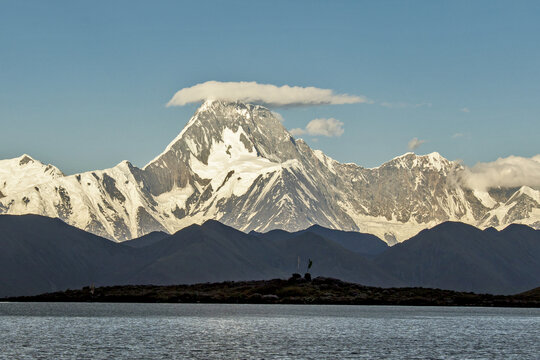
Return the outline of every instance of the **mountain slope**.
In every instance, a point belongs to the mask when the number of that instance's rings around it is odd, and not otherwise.
[[[308,233],[314,234],[332,241],[353,252],[368,255],[377,255],[387,250],[388,245],[380,239],[373,235],[349,231],[343,231],[325,228],[318,225],[314,225],[306,229],[295,232],[287,232],[283,230],[273,230],[266,233],[251,232],[250,234],[267,240],[288,239],[294,238],[301,234]]]
[[[123,245],[129,246],[135,248],[140,248],[152,245],[164,239],[171,235],[167,233],[162,231],[154,231],[138,238],[128,240],[123,242]]]
[[[17,158],[4,160],[0,160],[0,199],[6,197],[11,194],[23,191],[28,188],[64,176],[60,170],[51,165],[45,165],[25,154]]]
[[[0,214],[36,214],[60,218],[70,224],[98,235],[119,241],[136,238],[153,231],[175,232],[189,225],[214,219],[244,231],[282,229],[293,232],[316,224],[329,228],[374,234],[391,245],[416,235],[420,230],[432,227],[445,221],[459,221],[484,228],[492,226],[502,229],[511,223],[521,223],[540,228],[540,191],[529,187],[476,191],[466,188],[459,180],[463,167],[457,162],[448,161],[439,154],[417,155],[410,153],[400,156],[376,168],[364,168],[354,164],[342,164],[311,148],[302,140],[293,138],[275,114],[265,107],[234,102],[208,100],[200,107],[177,137],[153,160],[141,169],[125,161],[110,169],[65,176],[56,168],[44,165],[26,156],[15,159],[0,161]]]
[[[373,261],[342,247],[338,244],[310,233],[305,233],[293,238],[268,241],[244,233],[215,221],[208,221],[201,225],[192,225],[143,247],[132,247],[107,240],[65,224],[62,220],[32,215],[17,216],[0,215],[0,226],[0,296],[25,295],[62,290],[90,285],[155,284],[171,284],[250,279],[286,278],[297,269],[297,260],[300,255],[302,269],[310,257],[315,263],[313,270],[314,275],[326,275],[373,285],[395,285],[401,283],[380,269]]]
[[[0,220],[0,292],[0,297],[12,294],[33,294],[61,290],[67,288],[76,288],[92,284],[103,285],[118,283],[121,279],[120,272],[131,264],[132,252],[123,246],[68,225],[58,219],[52,219],[35,215],[13,216],[1,215]]]
[[[146,183],[163,205],[162,210],[169,213],[171,221],[187,224],[213,218],[242,230],[267,230],[275,228],[296,229],[318,223],[324,226],[351,228],[357,227],[343,209],[328,202],[332,195],[332,187],[326,185],[338,179],[314,155],[312,150],[301,140],[297,141],[289,134],[275,115],[265,107],[235,103],[229,103],[218,101],[208,101],[201,107],[178,137],[167,147],[166,151],[151,162],[144,168]],[[177,201],[177,192],[186,196],[185,202]]]
[[[512,225],[500,232],[492,228],[483,231],[463,223],[446,222],[428,230],[424,230],[414,237],[391,248],[376,258],[376,263],[385,268],[388,273],[406,282],[410,286],[432,287],[465,291],[496,293],[516,293],[538,286],[540,279],[540,231],[521,225]]]
[[[89,172],[68,176],[59,176],[26,189],[12,194],[0,200],[4,205],[5,213],[12,214],[36,214],[59,218],[66,222],[82,229],[104,237],[120,240],[130,239],[157,230],[164,230],[163,226],[151,214],[156,203],[134,175],[135,169],[129,162],[125,161],[110,169]]]
[[[312,259],[315,265],[312,271],[314,276],[323,275],[369,284],[377,284],[385,286],[400,284],[392,276],[388,276],[369,259],[346,249],[334,242],[309,232],[273,240],[263,239],[246,234],[216,221],[210,220],[201,225],[192,225],[146,248],[145,257],[153,259],[152,263],[128,279],[128,283],[155,283],[158,278],[160,284],[192,283],[227,280],[265,279],[278,277],[283,278],[289,277],[292,272],[305,270],[308,259]],[[299,270],[297,269],[299,257],[301,261]]]
[[[143,247],[134,247],[104,239],[68,225],[57,219],[31,215],[18,216],[0,215],[0,296],[35,294],[91,285],[160,284],[198,283],[212,281],[281,278],[288,278],[292,272],[305,272],[309,258],[313,260],[312,276],[327,276],[374,286],[415,286],[490,293],[515,293],[538,286],[540,270],[540,231],[521,225],[513,225],[502,231],[491,228],[483,231],[462,223],[445,223],[429,230],[425,230],[413,238],[388,249],[375,257],[367,256],[348,250],[338,243],[308,231],[295,234],[274,231],[272,237],[266,239],[244,233],[216,221],[208,221],[201,225],[192,225]]]
[[[152,259],[152,263],[129,277],[128,282],[137,284],[141,283],[166,284],[192,283],[238,279],[263,279],[274,276],[284,276],[285,274],[268,264],[268,260],[279,256],[272,247],[256,241],[250,236],[226,226],[216,222],[207,222],[202,225],[191,225],[145,249],[146,257]]]

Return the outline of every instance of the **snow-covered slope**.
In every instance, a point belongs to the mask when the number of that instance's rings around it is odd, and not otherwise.
[[[491,204],[490,209],[477,224],[481,227],[487,227],[492,226],[497,228],[501,228],[512,223],[518,223],[527,225],[540,230],[540,191],[527,186],[522,186],[521,188],[515,189],[494,189],[490,191],[494,196],[490,196],[493,201]],[[493,199],[496,196],[501,196],[501,193],[507,195],[498,201]]]
[[[412,153],[404,154],[376,168],[367,169],[353,164],[341,164],[317,150],[313,150],[302,140],[294,139],[273,113],[264,107],[236,102],[207,101],[197,111],[185,127],[164,151],[141,170],[125,161],[110,169],[65,176],[56,168],[44,165],[26,156],[0,162],[0,212],[12,214],[32,213],[61,218],[72,225],[120,241],[143,235],[154,230],[173,232],[192,223],[215,219],[242,230],[265,231],[278,228],[294,231],[316,224],[327,227],[373,233],[391,244],[407,239],[421,230],[447,220],[456,220],[483,227],[494,226],[500,228],[515,222],[540,227],[540,191],[526,187],[515,189],[494,189],[487,192],[472,191],[460,185],[459,174],[463,169],[459,163],[449,161],[437,153],[419,156]]]
[[[88,172],[69,176],[55,176],[47,181],[40,180],[31,186],[17,192],[11,192],[0,200],[0,209],[3,207],[5,213],[14,214],[37,214],[60,218],[73,225],[96,234],[119,240],[125,240],[156,229],[164,229],[158,221],[152,220],[146,209],[151,209],[155,204],[151,196],[147,196],[132,173],[133,167],[127,162],[122,162],[113,168],[104,170]]]
[[[45,165],[25,154],[17,158],[4,160],[0,160],[0,198],[7,196],[10,194],[22,191],[29,187],[60,177],[64,176],[60,170],[51,165]]]

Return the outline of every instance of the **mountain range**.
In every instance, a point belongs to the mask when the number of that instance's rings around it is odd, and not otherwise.
[[[40,293],[79,288],[93,284],[97,286],[136,284],[172,285],[237,280],[259,280],[275,278],[287,278],[294,272],[305,273],[309,259],[314,263],[310,271],[315,276],[331,277],[366,285],[383,287],[412,286],[500,294],[518,293],[538,286],[540,270],[540,231],[523,225],[512,225],[501,231],[491,228],[482,230],[463,223],[445,222],[431,229],[424,230],[409,240],[391,247],[381,240],[369,234],[353,233],[314,226],[299,232],[275,231],[247,234],[214,220],[188,226],[171,235],[163,233],[152,233],[140,238],[119,243],[95,235],[69,225],[60,220],[36,215],[0,215],[0,296],[34,295]]]
[[[199,108],[180,133],[161,154],[140,169],[125,160],[111,169],[92,171],[66,176],[56,167],[44,164],[27,155],[0,161],[0,214],[36,214],[61,219],[71,225],[105,238],[123,241],[139,237],[157,231],[172,233],[190,225],[213,219],[243,231],[265,232],[275,229],[298,231],[315,224],[328,228],[373,234],[392,245],[409,238],[421,231],[446,221],[459,221],[481,228],[494,227],[501,230],[514,222],[540,229],[540,191],[526,186],[518,188],[497,188],[481,191],[467,188],[460,179],[465,168],[458,162],[448,160],[437,153],[422,155],[407,153],[375,168],[366,168],[353,164],[343,164],[310,147],[302,139],[296,139],[286,130],[278,116],[263,106],[209,99]]]

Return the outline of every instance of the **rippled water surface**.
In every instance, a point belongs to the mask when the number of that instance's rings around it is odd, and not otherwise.
[[[540,359],[540,309],[473,308],[350,306],[268,305],[152,304],[17,303],[0,303],[0,359],[241,359],[245,358],[290,359]]]

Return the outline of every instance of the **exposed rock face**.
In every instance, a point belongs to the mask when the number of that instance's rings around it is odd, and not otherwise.
[[[126,161],[110,169],[66,176],[50,165],[46,166],[27,156],[0,162],[0,213],[19,214],[32,213],[61,218],[70,224],[100,235],[120,241],[143,235],[156,230],[173,232],[192,223],[215,219],[244,231],[265,231],[278,228],[294,231],[318,224],[327,227],[373,233],[391,244],[402,241],[414,235],[420,230],[448,220],[456,220],[483,227],[493,226],[499,228],[515,222],[536,226],[540,220],[540,191],[526,187],[515,189],[496,189],[481,193],[467,189],[460,184],[459,175],[463,168],[459,163],[447,160],[437,153],[420,156],[410,153],[398,157],[377,168],[368,169],[352,164],[342,164],[311,148],[302,140],[295,140],[271,111],[263,107],[235,102],[207,101],[197,111],[182,131],[163,152],[141,170]],[[30,168],[41,176],[27,175]]]

